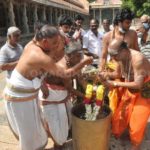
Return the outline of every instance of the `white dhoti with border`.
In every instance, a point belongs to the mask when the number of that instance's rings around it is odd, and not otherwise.
[[[70,127],[71,121],[71,109],[72,105],[71,101],[68,100],[68,94],[67,90],[60,86],[54,85],[50,85],[48,86],[49,92],[49,96],[46,100],[42,98],[42,93],[40,90],[39,94],[39,98],[41,102],[41,103],[45,101],[47,102],[47,104],[41,105],[41,108],[43,113],[43,117],[46,122],[48,125],[50,133],[55,143],[62,145],[67,141],[68,133]]]
[[[29,80],[25,78],[16,70],[14,70],[11,76],[11,77],[7,83],[4,91],[5,107],[9,123],[13,131],[19,138],[19,139],[21,150],[43,150],[47,143],[47,134],[43,126],[41,119],[40,112],[38,104],[38,92],[41,85],[41,79],[37,78],[33,79],[34,80]]]

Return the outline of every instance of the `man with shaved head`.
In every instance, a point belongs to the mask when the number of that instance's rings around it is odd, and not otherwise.
[[[140,150],[140,145],[143,139],[145,130],[150,113],[150,62],[145,58],[143,54],[135,50],[131,49],[128,48],[127,43],[121,40],[113,39],[108,48],[108,52],[113,59],[114,59],[121,64],[121,75],[125,80],[125,82],[115,81],[111,81],[108,77],[106,81],[106,78],[105,80],[103,74],[100,74],[101,79],[104,85],[105,85],[111,88],[112,87],[123,87],[122,96],[119,102],[118,107],[114,114],[112,121],[112,130],[113,134],[117,137],[120,137],[127,127],[129,126],[129,131],[132,144],[131,150]]]

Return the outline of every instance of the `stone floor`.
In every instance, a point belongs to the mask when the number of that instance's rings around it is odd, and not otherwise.
[[[8,125],[4,109],[4,105],[2,99],[1,94],[5,84],[5,82],[4,78],[5,74],[0,73],[0,150],[19,150],[18,142],[13,135],[8,126]],[[122,140],[116,139],[112,136],[110,140],[110,150],[128,150],[130,146],[130,143],[128,139]],[[150,150],[150,124],[149,122],[148,124],[148,129],[147,127],[145,138],[142,144],[141,149],[142,150]],[[53,150],[53,143],[51,139],[49,139],[48,143],[45,150]],[[71,139],[70,142],[69,140],[65,146],[64,150],[73,150],[72,145]],[[150,120],[148,121],[150,122]]]

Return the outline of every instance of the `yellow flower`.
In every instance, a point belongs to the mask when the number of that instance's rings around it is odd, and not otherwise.
[[[100,100],[98,101],[103,100],[104,92],[105,89],[103,85],[99,85],[96,92],[96,100]]]
[[[89,83],[88,82],[85,93],[85,97],[89,99],[92,97],[93,89],[93,85]]]

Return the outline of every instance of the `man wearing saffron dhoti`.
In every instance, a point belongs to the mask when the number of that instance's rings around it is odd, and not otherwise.
[[[116,137],[120,137],[123,133],[127,127],[129,127],[129,131],[131,142],[132,143],[131,150],[140,150],[140,145],[143,139],[145,130],[150,113],[150,63],[145,56],[141,53],[135,50],[131,49],[128,48],[127,43],[121,40],[113,40],[110,44],[108,49],[108,53],[117,61],[121,63],[122,69],[121,67],[122,76],[124,76],[125,80],[125,82],[106,80],[102,80],[103,76],[100,74],[101,79],[103,83],[104,84],[109,87],[123,87],[122,96],[120,100],[119,104],[113,116],[112,123],[112,132]]]
[[[66,69],[62,68],[59,64],[58,66],[57,63],[64,55],[64,39],[56,28],[48,25],[45,25],[36,33],[34,41],[27,44],[21,57],[17,65],[12,73],[10,80],[7,83],[4,91],[5,107],[8,120],[13,131],[19,138],[20,148],[23,150],[43,150],[47,142],[47,135],[42,123],[40,116],[38,102],[38,92],[41,85],[44,74],[48,72],[49,73],[64,78],[75,75],[83,66],[92,62],[92,58],[87,58],[83,60],[77,65],[72,68]]]

